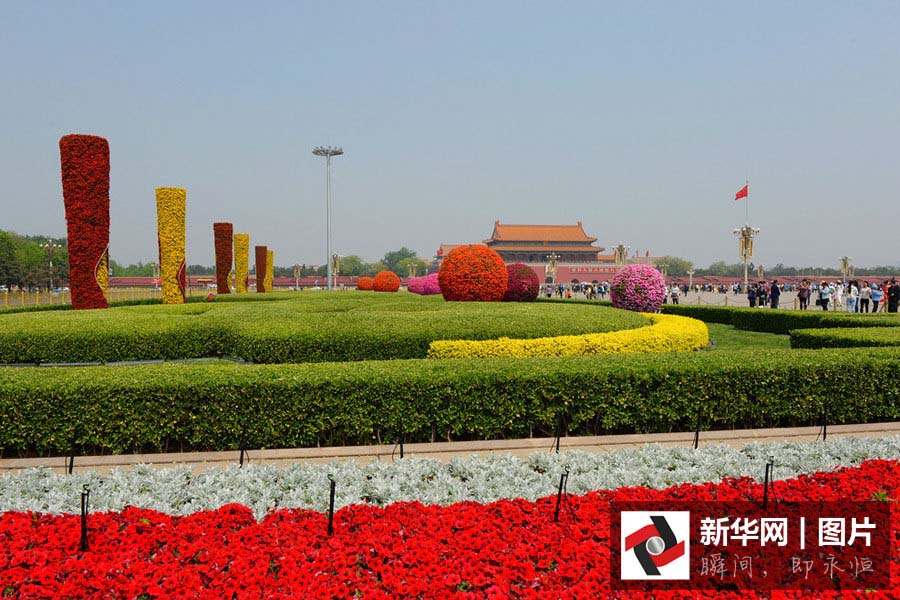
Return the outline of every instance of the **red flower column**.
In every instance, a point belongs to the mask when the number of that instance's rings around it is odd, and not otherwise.
[[[216,265],[217,289],[218,294],[227,294],[231,293],[230,275],[231,275],[233,259],[233,224],[225,222],[213,223],[215,253]]]
[[[61,137],[59,143],[61,160],[62,182],[67,227],[71,298],[73,309],[104,308],[108,307],[104,287],[98,279],[98,268],[106,269],[108,264],[109,226],[109,183],[110,163],[109,146],[106,139],[96,136],[72,134]]]
[[[258,293],[263,293],[267,291],[265,283],[267,268],[268,250],[266,246],[255,246],[255,262],[256,284]]]

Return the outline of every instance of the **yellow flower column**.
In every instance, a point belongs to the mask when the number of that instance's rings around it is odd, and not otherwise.
[[[182,304],[185,299],[186,275],[185,247],[186,191],[182,188],[156,188],[160,269],[163,304]]]
[[[265,278],[265,292],[273,292],[274,266],[274,251],[270,249],[267,252],[267,266]]]
[[[249,257],[250,235],[242,233],[235,233],[234,238],[235,282],[236,293],[243,294],[247,293],[247,282],[249,275]]]

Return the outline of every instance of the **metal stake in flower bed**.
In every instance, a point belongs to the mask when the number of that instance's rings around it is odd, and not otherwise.
[[[90,491],[89,486],[85,484],[81,493],[81,531],[79,547],[79,552],[87,552],[89,548],[88,540],[87,517],[88,512]]]
[[[328,536],[332,536],[334,532],[333,523],[334,510],[335,492],[336,484],[333,475],[329,474],[328,478],[330,482],[330,495],[329,506],[328,521],[327,532]]]
[[[695,433],[693,447],[696,450],[699,446],[699,441],[701,422],[701,417],[702,403],[698,402],[696,416],[695,429]]]
[[[774,460],[770,458],[770,461],[765,466],[764,486],[763,505],[763,509],[767,508],[770,483],[774,494]]]
[[[558,522],[561,503],[564,491],[567,485],[567,480],[569,475],[569,471],[567,469],[561,476],[558,491],[554,515],[554,522]]]
[[[241,434],[240,444],[239,467],[243,467],[246,450],[246,424],[243,424]],[[249,457],[246,461],[249,462]]]

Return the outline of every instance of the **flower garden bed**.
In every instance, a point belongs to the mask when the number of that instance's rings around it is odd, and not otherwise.
[[[702,445],[699,449],[653,445],[601,453],[573,451],[559,453],[537,452],[523,458],[501,455],[452,459],[446,463],[414,457],[389,461],[374,461],[363,466],[353,461],[337,461],[327,464],[298,463],[281,468],[270,465],[247,464],[242,467],[212,468],[195,475],[188,466],[157,469],[145,465],[104,474],[91,471],[59,474],[43,468],[0,476],[0,511],[29,511],[47,513],[76,513],[79,509],[79,493],[86,484],[92,491],[92,508],[97,511],[119,511],[130,505],[175,515],[187,515],[202,510],[212,510],[235,502],[251,508],[258,519],[277,507],[328,510],[329,475],[337,482],[335,507],[366,502],[382,506],[407,500],[442,505],[468,501],[487,503],[503,499],[523,498],[530,501],[555,494],[561,473],[569,470],[568,491],[580,495],[594,490],[641,486],[659,489],[680,484],[701,484],[729,477],[763,478],[764,463],[773,457],[775,480],[842,466],[857,466],[866,459],[900,459],[900,436],[876,438],[833,438],[824,442],[784,442],[754,443],[741,448],[724,445]]]
[[[179,518],[139,508],[89,516],[89,550],[79,553],[79,517],[72,515],[57,516],[12,512],[0,516],[0,588],[4,596],[18,598],[151,598],[174,597],[219,598],[359,597],[370,598],[587,598],[608,597],[653,598],[715,597],[732,598],[769,598],[771,593],[737,589],[726,584],[717,592],[616,592],[611,586],[610,522],[611,502],[657,500],[672,505],[689,500],[761,502],[764,486],[746,477],[701,485],[683,485],[660,490],[624,488],[568,497],[559,521],[554,520],[554,498],[505,500],[485,505],[467,502],[443,506],[401,502],[383,508],[360,504],[336,512],[332,537],[327,534],[327,516],[315,511],[279,508],[257,521],[250,509],[236,504]],[[775,482],[772,496],[784,503],[820,503],[835,500],[895,500],[900,498],[900,462],[870,461],[856,467]],[[847,592],[814,591],[804,597],[818,598],[847,597]],[[898,528],[895,522],[892,548],[896,553]],[[886,567],[897,577],[896,562]],[[877,556],[883,566],[887,557]]]

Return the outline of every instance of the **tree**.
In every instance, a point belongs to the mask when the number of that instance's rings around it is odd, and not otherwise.
[[[0,229],[0,284],[10,287],[14,284],[16,267],[16,244],[12,235]]]
[[[671,276],[687,276],[687,272],[693,268],[693,263],[686,259],[673,256],[664,256],[657,259],[656,264],[657,268],[663,264],[667,265],[667,273]]]
[[[339,275],[350,276],[362,276],[366,274],[367,265],[359,255],[349,255],[341,257],[339,265]]]
[[[402,259],[416,258],[416,252],[405,247],[405,246],[397,250],[386,252],[382,260],[386,269],[394,272],[402,276],[408,275],[408,273],[400,273],[398,269],[398,264]]]
[[[414,258],[405,258],[399,261],[394,272],[403,277],[410,276],[410,266],[414,264],[415,268],[414,275],[425,275],[429,264],[424,260],[416,257]]]

